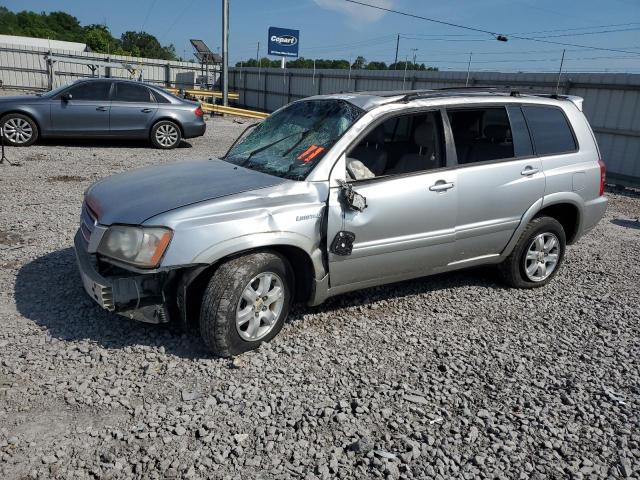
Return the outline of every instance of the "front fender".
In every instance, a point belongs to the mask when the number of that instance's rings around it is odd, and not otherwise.
[[[9,113],[19,113],[31,117],[35,122],[41,135],[42,133],[46,134],[48,130],[50,114],[49,106],[44,104],[32,105],[27,104],[23,105],[0,105],[0,118]]]
[[[228,239],[213,245],[196,255],[192,263],[197,264],[206,264],[210,265],[226,257],[249,250],[281,246],[286,246],[295,247],[307,253],[312,261],[314,272],[314,276],[317,280],[325,276],[325,271],[322,260],[322,252],[314,240],[296,232],[286,231],[280,231],[278,232],[267,232],[245,235]]]

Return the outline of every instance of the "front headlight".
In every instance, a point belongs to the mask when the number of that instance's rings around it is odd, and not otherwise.
[[[98,253],[116,260],[142,267],[151,268],[157,266],[172,237],[172,231],[166,228],[158,227],[139,227],[119,225],[115,225],[108,228],[103,237],[98,248]]]

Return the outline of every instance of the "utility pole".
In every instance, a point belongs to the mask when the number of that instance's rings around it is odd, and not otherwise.
[[[469,82],[470,71],[470,67],[472,56],[472,52],[470,52],[469,56],[467,73],[465,85],[465,87],[467,87]]]
[[[563,65],[565,54],[565,49],[563,49],[562,58],[561,56],[561,61],[558,74],[556,87],[555,94],[558,95],[559,85],[560,80],[562,72]]]
[[[229,0],[222,0],[222,52],[223,62],[222,69],[223,85],[222,98],[224,106],[228,106],[228,48],[229,26]]]
[[[256,63],[256,64],[258,68],[258,82],[260,79],[260,70],[261,64],[259,58],[260,47],[260,43],[258,40],[257,44]]]
[[[398,53],[399,48],[400,34],[397,34],[396,50],[395,53],[394,69],[397,69]]]
[[[405,55],[404,69],[403,82],[402,90],[406,89],[405,88],[406,74],[407,71],[408,57]]]
[[[416,67],[416,54],[418,50],[417,48],[412,48],[411,50],[413,53],[413,64],[412,68],[415,69]]]

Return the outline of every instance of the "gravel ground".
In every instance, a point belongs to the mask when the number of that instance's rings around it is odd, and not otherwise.
[[[207,135],[171,152],[159,151],[138,143],[52,142],[26,149],[8,149],[8,157],[22,166],[0,168],[0,478],[240,478],[245,479],[323,478],[619,478],[640,476],[640,376],[638,370],[640,327],[640,196],[632,192],[611,192],[608,214],[593,232],[569,250],[561,274],[544,290],[509,290],[500,285],[492,268],[448,274],[340,296],[317,308],[297,307],[280,335],[269,345],[230,361],[210,357],[197,336],[177,334],[169,327],[139,324],[101,310],[83,293],[71,248],[84,188],[101,177],[139,166],[221,154],[243,126],[230,119],[210,119]]]

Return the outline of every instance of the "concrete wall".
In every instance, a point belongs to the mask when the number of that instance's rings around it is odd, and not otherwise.
[[[441,88],[465,86],[467,72],[425,72],[381,71],[352,71],[350,76],[347,70],[317,70],[314,76],[313,70],[285,69],[231,68],[230,73],[230,90],[240,92],[240,104],[248,108],[266,111],[272,111],[291,101],[312,95],[346,91]],[[596,134],[611,180],[624,184],[640,186],[640,75],[626,74],[572,74],[561,76],[559,93],[582,96],[585,100],[584,110]],[[510,88],[521,92],[551,93],[555,91],[557,74],[471,72],[469,85]]]

